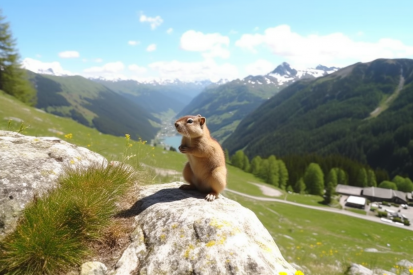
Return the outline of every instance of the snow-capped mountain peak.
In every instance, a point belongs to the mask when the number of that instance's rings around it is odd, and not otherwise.
[[[278,66],[271,72],[267,76],[273,77],[277,79],[279,85],[290,83],[300,79],[307,78],[315,78],[323,76],[335,72],[340,68],[334,67],[328,67],[321,65],[319,65],[315,68],[302,69],[298,69],[292,68],[288,63],[284,62]]]

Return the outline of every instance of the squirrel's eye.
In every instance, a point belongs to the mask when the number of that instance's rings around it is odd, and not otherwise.
[[[193,123],[193,119],[189,119],[188,118],[187,123],[191,123],[189,124]]]

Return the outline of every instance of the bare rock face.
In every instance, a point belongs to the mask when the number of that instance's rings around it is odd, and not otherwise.
[[[125,251],[113,270],[108,274],[254,274],[278,274],[282,272],[289,274],[294,274],[296,270],[283,258],[272,237],[253,212],[237,203],[222,196],[213,202],[209,202],[204,199],[205,195],[198,192],[177,189],[182,183],[167,184],[148,186],[141,189],[140,198],[132,208],[119,215],[126,217],[135,216],[137,225],[132,242]]]
[[[63,171],[64,167],[70,165],[81,165],[86,167],[94,163],[98,163],[107,162],[104,157],[85,148],[74,145],[55,137],[39,137],[25,136],[14,132],[0,131],[0,240],[8,233],[13,230],[20,213],[27,203],[32,200],[34,195],[41,195],[56,186],[56,180]]]

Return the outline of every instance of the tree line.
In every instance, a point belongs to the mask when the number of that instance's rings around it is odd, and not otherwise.
[[[270,184],[281,189],[303,194],[305,193],[324,197],[324,203],[330,203],[336,187],[338,184],[362,187],[377,187],[391,189],[406,192],[413,192],[413,183],[410,178],[397,175],[391,181],[386,171],[382,170],[374,170],[368,166],[341,156],[331,156],[325,157],[317,155],[308,155],[304,156],[294,155],[284,157],[278,159],[273,155],[267,158],[256,156],[250,161],[248,157],[243,150],[239,150],[229,158],[228,150],[225,150],[226,157],[232,165],[252,174]]]
[[[13,38],[9,23],[5,22],[5,18],[0,9],[0,90],[15,97],[19,100],[29,105],[34,106],[36,103],[36,91],[29,80],[25,70],[21,68],[20,57],[16,47],[16,40]]]

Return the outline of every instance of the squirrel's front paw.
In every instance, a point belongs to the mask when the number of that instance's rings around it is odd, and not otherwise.
[[[180,145],[179,148],[178,148],[181,153],[185,153],[188,152],[188,147],[184,145]]]
[[[208,194],[205,198],[205,200],[210,201],[212,201],[218,198],[218,194],[214,192],[212,192]]]

